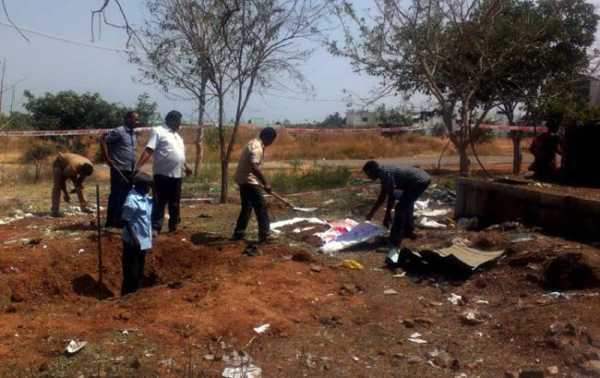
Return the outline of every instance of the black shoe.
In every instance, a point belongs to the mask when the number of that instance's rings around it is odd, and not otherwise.
[[[228,240],[233,241],[240,241],[245,240],[245,235],[243,234],[238,233],[234,233],[232,237]]]

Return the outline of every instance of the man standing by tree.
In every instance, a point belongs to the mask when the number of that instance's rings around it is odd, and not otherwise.
[[[430,184],[431,179],[428,173],[418,168],[410,166],[381,166],[375,161],[368,161],[363,168],[364,173],[372,180],[380,179],[381,187],[379,197],[371,210],[365,218],[370,221],[387,198],[387,208],[383,223],[386,228],[390,228],[391,216],[391,211],[395,203],[394,218],[390,233],[390,249],[386,261],[386,265],[393,266],[398,262],[403,237],[414,237],[414,206],[416,201],[425,191]]]
[[[550,117],[546,123],[547,131],[534,139],[530,147],[530,151],[534,156],[534,162],[530,165],[529,170],[534,172],[534,178],[543,181],[555,181],[559,180],[560,172],[557,162],[556,155],[561,153],[561,143],[559,135],[557,134],[562,120],[562,115]]]
[[[191,175],[191,169],[186,165],[185,147],[184,142],[178,131],[182,122],[182,114],[174,110],[167,114],[165,121],[166,125],[154,128],[151,136],[136,166],[135,172],[140,168],[153,156],[154,160],[153,168],[154,180],[154,191],[155,195],[152,213],[152,226],[154,231],[160,232],[162,227],[165,205],[169,210],[169,232],[175,232],[180,221],[180,205],[182,178],[182,174]]]
[[[251,140],[243,150],[240,157],[235,175],[235,180],[239,186],[241,201],[241,209],[232,239],[235,240],[241,240],[245,238],[245,233],[253,208],[256,215],[258,224],[259,243],[271,242],[272,238],[270,231],[270,222],[263,193],[263,188],[267,193],[271,193],[271,187],[260,169],[262,163],[264,158],[264,149],[272,144],[276,138],[277,134],[275,129],[268,127],[260,131],[259,137]]]
[[[124,202],[131,187],[130,181],[135,167],[137,141],[134,129],[139,125],[139,118],[138,113],[134,111],[129,111],[125,117],[125,124],[114,129],[102,136],[100,140],[102,154],[104,159],[110,168],[110,192],[108,201],[106,227],[121,227],[122,223],[121,218],[122,207]]]
[[[59,153],[53,164],[53,179],[52,202],[51,215],[54,217],[60,217],[59,206],[60,208],[60,195],[62,191],[65,202],[70,202],[70,197],[66,187],[66,181],[71,179],[75,187],[71,193],[75,192],[78,196],[80,204],[81,210],[85,212],[89,212],[85,198],[83,194],[83,180],[93,173],[93,165],[90,160],[80,155],[69,153]]]

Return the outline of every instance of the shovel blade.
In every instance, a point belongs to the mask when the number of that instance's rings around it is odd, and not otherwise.
[[[293,207],[293,210],[301,212],[313,212],[317,210],[317,208],[313,207],[314,208],[309,208]]]

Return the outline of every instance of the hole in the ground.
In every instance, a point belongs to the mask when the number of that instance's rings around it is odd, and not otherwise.
[[[114,297],[114,294],[105,284],[99,285],[98,281],[88,274],[85,274],[72,280],[72,285],[73,291],[79,295],[83,296],[92,297],[103,299]]]

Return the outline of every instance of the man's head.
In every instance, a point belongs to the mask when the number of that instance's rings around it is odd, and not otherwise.
[[[262,129],[259,135],[259,137],[262,141],[265,146],[269,146],[273,143],[277,136],[277,133],[275,129],[271,127],[267,127],[263,129]]]
[[[79,174],[84,177],[88,177],[88,176],[92,175],[94,169],[92,164],[87,164],[82,165],[80,169],[79,170]]]
[[[173,130],[178,130],[181,124],[182,120],[182,115],[179,111],[173,110],[166,115],[165,120],[166,125]]]
[[[371,180],[375,180],[379,178],[379,172],[380,168],[378,163],[373,160],[369,160],[371,161],[366,162],[364,166],[363,167],[363,171]]]
[[[134,188],[135,187],[136,191],[140,193],[141,194],[147,194],[149,191],[152,185],[152,178],[147,174],[142,172],[138,172],[132,179],[133,183]]]
[[[125,116],[125,125],[130,128],[134,128],[138,126],[139,122],[139,116],[137,112],[135,111],[128,111]]]

